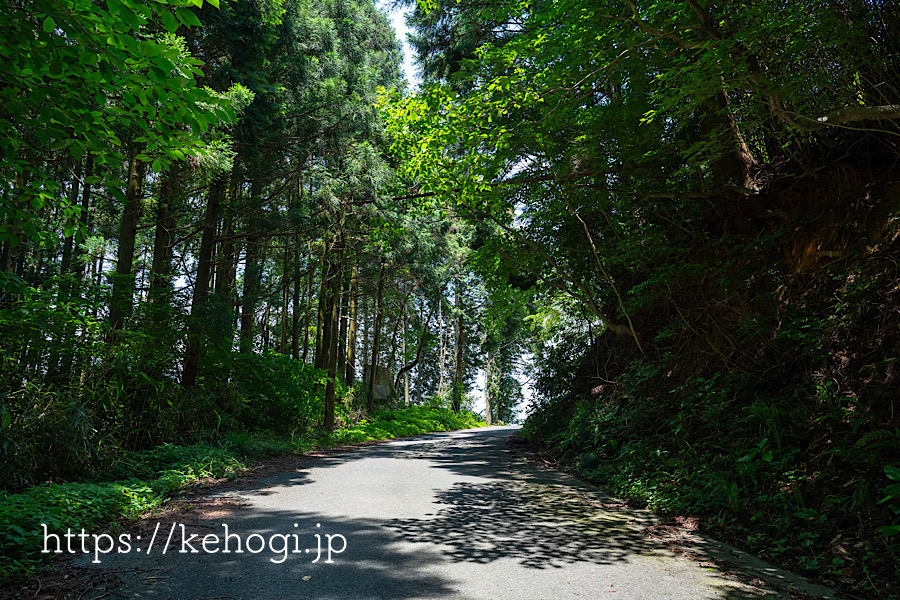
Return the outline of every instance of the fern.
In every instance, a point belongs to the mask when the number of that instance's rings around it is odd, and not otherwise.
[[[855,447],[859,449],[869,446],[877,442],[876,447],[883,447],[889,444],[900,442],[900,430],[895,429],[894,431],[886,429],[880,429],[866,433],[856,442]]]

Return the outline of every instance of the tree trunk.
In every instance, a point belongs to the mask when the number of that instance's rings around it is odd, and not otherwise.
[[[256,219],[252,219],[251,232],[247,239],[246,259],[243,288],[241,302],[240,339],[240,352],[252,352],[255,324],[255,314],[261,270],[260,259],[261,251]]]
[[[492,356],[487,362],[486,366],[485,389],[485,422],[489,425],[493,425],[491,398],[491,388],[493,372],[492,371]]]
[[[131,314],[135,280],[133,272],[134,255],[138,221],[141,213],[141,193],[145,164],[132,155],[129,162],[129,172],[126,193],[126,202],[119,228],[116,272],[110,302],[109,324],[114,332],[122,328],[125,320]]]
[[[407,341],[406,337],[407,335],[407,308],[406,303],[404,303],[402,317],[402,349],[403,361],[406,361]],[[409,375],[407,370],[404,374],[404,405],[409,406]]]
[[[725,136],[728,147],[722,155],[718,157],[713,166],[713,175],[718,186],[737,188],[748,191],[752,184],[752,170],[757,164],[746,143],[731,110],[727,94],[723,91],[719,91],[709,103],[702,120],[702,127],[704,134],[716,134]]]
[[[280,337],[279,353],[284,354],[287,352],[288,323],[288,305],[290,285],[291,282],[289,277],[290,263],[290,256],[289,249],[285,246],[284,253],[282,284],[282,301]]]
[[[229,239],[233,232],[233,221],[231,215],[225,215],[222,220],[221,233],[223,239],[219,245],[211,266],[215,271],[214,300],[212,304],[217,312],[228,325],[224,327],[218,327],[210,331],[210,342],[220,351],[231,352],[233,345],[235,328],[236,324],[235,304],[235,288],[238,257],[235,252],[234,242]],[[223,190],[225,206],[229,205],[234,195],[234,189],[231,183],[226,187],[223,181]],[[219,212],[223,212],[224,207],[220,205]]]
[[[206,210],[203,222],[197,272],[194,287],[188,329],[186,347],[186,355],[182,373],[182,386],[189,388],[195,386],[198,372],[199,355],[204,336],[203,318],[208,291],[209,276],[216,226],[218,219],[220,201],[224,184],[222,180],[216,180],[209,187]]]
[[[374,330],[371,353],[371,362],[369,376],[367,395],[367,410],[371,413],[374,409],[374,392],[378,363],[378,359],[382,322],[382,304],[384,284],[386,261],[382,257],[379,273],[379,277],[377,287],[375,313],[373,316],[374,320]]]
[[[81,214],[79,220],[80,228],[87,232],[89,221],[89,206],[91,194],[91,183],[85,182],[82,187]],[[86,263],[83,259],[84,251],[76,244],[73,255],[72,272],[76,278],[83,278],[86,267]],[[89,154],[87,157],[84,169],[84,177],[87,178],[93,175],[93,156]]]
[[[339,310],[338,350],[336,370],[343,378],[346,372],[347,356],[347,338],[348,320],[347,316],[349,304],[350,287],[351,283],[350,278],[344,278],[342,274],[341,292]]]
[[[301,359],[304,363],[308,362],[309,348],[309,340],[310,318],[312,307],[312,287],[315,269],[312,267],[313,255],[311,245],[308,241],[309,265],[309,271],[307,279],[306,298],[304,320],[304,328],[303,351]]]
[[[316,337],[314,349],[314,356],[313,365],[317,368],[324,368],[324,325],[326,309],[326,300],[328,284],[328,270],[326,264],[330,250],[329,245],[326,241],[323,245],[323,254],[321,266],[321,271],[316,320]]]
[[[300,251],[299,245],[295,247],[294,258],[294,263],[295,275],[293,284],[292,305],[291,349],[291,355],[294,360],[299,360],[299,323],[300,315],[299,311],[300,303],[300,294],[301,290],[300,283],[300,278],[296,271],[299,270],[299,261]]]
[[[173,205],[177,187],[178,166],[175,162],[168,173],[164,174],[159,191],[157,203],[156,226],[150,275],[149,294],[148,294],[151,318],[154,328],[161,326],[164,322],[166,305],[170,303],[172,294],[171,279],[174,220]]]
[[[457,320],[456,339],[456,350],[454,382],[452,405],[454,412],[459,412],[461,408],[462,385],[463,375],[463,350],[465,341],[464,337],[463,320],[463,313],[461,309],[461,302],[460,283],[457,279],[455,287],[455,307],[458,314]]]
[[[337,371],[338,335],[340,316],[340,302],[342,282],[343,258],[343,235],[340,239],[336,239],[331,253],[332,257],[328,271],[328,279],[330,284],[326,290],[325,321],[323,329],[324,359],[324,367],[327,372],[325,403],[324,427],[328,430],[333,430],[335,423],[335,391]]]
[[[345,381],[348,386],[353,386],[356,372],[355,367],[356,363],[357,329],[357,318],[358,302],[357,297],[358,291],[359,265],[354,263],[351,276],[351,287],[349,297],[348,332],[347,351],[347,359]]]
[[[438,301],[439,319],[439,341],[440,345],[438,363],[439,361],[439,376],[438,395],[443,399],[445,390],[444,386],[445,370],[445,331],[442,313],[443,296],[442,293]]]
[[[72,262],[74,251],[76,233],[74,231],[73,234],[65,238],[63,247],[60,270],[60,275],[65,278],[72,273]],[[71,206],[75,206],[78,201],[80,182],[82,171],[82,163],[80,160],[75,164],[73,177],[70,184],[68,201]],[[71,295],[71,283],[65,280],[61,283],[58,296],[61,302],[68,302]]]

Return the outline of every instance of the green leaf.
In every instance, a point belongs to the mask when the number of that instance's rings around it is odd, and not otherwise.
[[[891,525],[877,528],[876,531],[881,532],[886,538],[893,535],[900,534],[900,525]]]
[[[171,12],[168,11],[164,13],[162,18],[164,26],[169,33],[173,33],[179,28],[179,23],[175,15]]]
[[[207,0],[207,2],[215,7],[215,8],[219,9],[220,7],[220,0]]]
[[[43,30],[48,33],[52,33],[56,28],[55,21],[52,16],[48,16],[43,22]]]
[[[176,13],[179,20],[185,25],[189,27],[192,26],[198,26],[202,24],[199,19],[194,12],[187,8],[180,7],[176,9]]]
[[[886,466],[884,469],[886,476],[890,479],[894,481],[900,481],[900,467],[896,466]]]

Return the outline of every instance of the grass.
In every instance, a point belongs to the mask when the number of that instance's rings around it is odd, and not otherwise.
[[[44,484],[31,487],[20,493],[0,492],[0,583],[33,573],[42,568],[49,554],[42,554],[44,524],[50,533],[65,533],[67,529],[93,531],[113,521],[134,519],[143,513],[162,504],[175,493],[207,478],[233,477],[250,466],[253,460],[304,452],[314,449],[435,432],[485,426],[473,413],[465,412],[458,414],[446,409],[408,407],[399,409],[378,411],[368,420],[331,432],[313,430],[299,436],[281,437],[265,434],[231,434],[220,439],[186,446],[167,444],[145,451],[124,453],[116,463],[90,481]]]

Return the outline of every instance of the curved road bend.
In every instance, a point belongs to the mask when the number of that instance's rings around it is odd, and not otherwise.
[[[130,552],[101,557],[104,568],[123,572],[124,585],[116,594],[136,599],[302,600],[518,599],[630,599],[739,600],[755,598],[791,598],[793,589],[801,590],[800,598],[834,598],[827,589],[814,586],[726,546],[695,535],[678,533],[672,545],[642,531],[659,521],[645,511],[626,508],[602,492],[563,473],[533,464],[524,452],[508,447],[507,439],[517,428],[501,427],[432,434],[363,447],[304,461],[300,469],[253,481],[249,487],[216,493],[219,505],[237,500],[228,511],[206,514],[207,518],[185,516],[175,529],[166,555],[160,552],[172,523],[164,520],[148,556],[146,535]],[[223,553],[224,526],[241,538],[243,554],[236,553],[236,537],[229,539],[230,554]],[[192,534],[198,534],[186,547],[180,543]],[[210,536],[205,553],[199,539]],[[331,563],[327,562],[329,538],[332,546]]]

